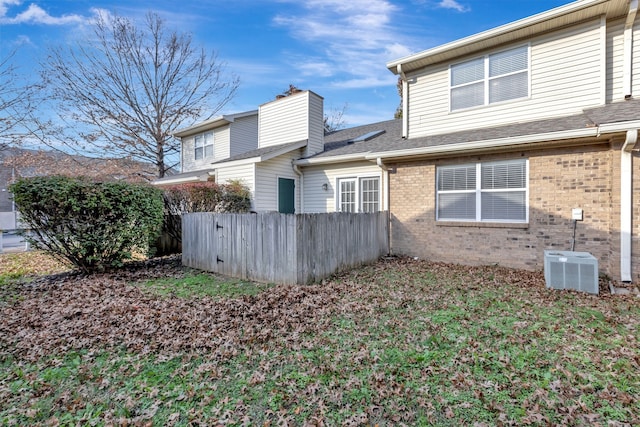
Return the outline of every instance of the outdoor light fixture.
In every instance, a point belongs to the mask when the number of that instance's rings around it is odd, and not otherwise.
[[[325,191],[329,190],[328,189],[328,185],[327,183],[323,183],[322,185],[322,189]]]

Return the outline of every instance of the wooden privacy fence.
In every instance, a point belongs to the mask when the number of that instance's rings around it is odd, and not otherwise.
[[[282,284],[309,284],[339,271],[374,261],[388,253],[388,212],[362,214],[340,213],[294,215],[274,213],[242,214],[193,213],[182,215],[182,259],[184,265],[243,279]]]

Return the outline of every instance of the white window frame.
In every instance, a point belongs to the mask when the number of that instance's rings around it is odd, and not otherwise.
[[[449,112],[457,112],[482,107],[521,100],[530,98],[531,94],[531,48],[530,44],[525,44],[485,55],[481,57],[477,57],[453,64],[449,65]],[[525,96],[498,101],[490,103],[490,84],[492,80],[518,74],[525,73],[526,70],[527,76],[527,94]],[[496,55],[504,53],[513,50],[521,49],[526,47],[527,51],[527,68],[495,76],[490,77],[490,59]],[[483,83],[484,87],[483,96],[483,103],[476,105],[453,109],[452,96],[455,89],[479,83]],[[484,64],[484,75],[482,80],[476,80],[457,85],[453,85],[453,71],[456,66],[478,60],[483,58]]]
[[[194,160],[200,160],[214,158],[215,154],[214,149],[215,139],[215,135],[214,131],[207,131],[194,136]],[[198,156],[199,149],[201,154]],[[199,141],[201,142],[199,147]]]
[[[362,180],[370,180],[374,179],[378,181],[378,195],[377,208],[376,212],[382,211],[382,181],[381,176],[376,174],[377,175],[364,175],[341,177],[336,178],[336,183],[335,187],[336,191],[336,212],[343,212],[342,207],[343,198],[341,186],[342,182],[353,182],[354,184],[355,197],[354,204],[354,213],[359,213],[364,212],[363,208],[362,185]]]
[[[444,166],[439,166],[436,170],[436,186],[435,190],[436,196],[436,221],[451,222],[477,222],[500,223],[529,223],[529,159],[514,159],[512,160],[482,162],[467,164]],[[504,219],[482,219],[482,193],[498,193],[500,192],[524,192],[525,208],[525,217],[523,220]],[[516,163],[517,162],[525,162],[525,188],[486,189],[482,189],[482,166]],[[440,218],[440,195],[447,194],[475,194],[475,219],[459,218]],[[440,175],[441,171],[449,169],[455,169],[468,168],[472,166],[475,170],[475,188],[467,190],[439,190]]]

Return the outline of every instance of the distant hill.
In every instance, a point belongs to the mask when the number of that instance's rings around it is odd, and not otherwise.
[[[14,178],[26,177],[60,175],[77,177],[86,176],[97,180],[104,181],[148,182],[156,178],[155,169],[152,164],[135,161],[130,159],[96,158],[74,155],[70,155],[56,151],[31,150],[16,148],[8,148],[0,151],[0,212],[13,210],[9,193],[7,188]]]

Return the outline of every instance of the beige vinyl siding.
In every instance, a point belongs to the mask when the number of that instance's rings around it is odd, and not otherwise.
[[[182,172],[186,172],[211,168],[211,163],[230,157],[230,151],[229,147],[230,141],[230,134],[229,125],[203,132],[214,132],[214,157],[209,157],[197,160],[195,160],[195,135],[182,138],[182,147],[181,151],[182,159]]]
[[[218,161],[223,160],[230,157],[231,155],[230,145],[231,141],[230,135],[231,133],[230,129],[230,125],[226,125],[223,127],[217,128],[213,130],[214,134],[214,157],[213,161]],[[207,163],[211,163],[211,159],[207,159]]]
[[[624,20],[618,20],[607,23],[607,69],[606,86],[607,90],[606,97],[606,101],[610,102],[623,99],[623,55],[624,33]]]
[[[601,37],[600,19],[585,23],[535,38],[530,41],[530,69],[531,89],[530,98],[511,101],[453,112],[449,112],[449,63],[430,66],[409,77],[409,138],[493,126],[522,121],[531,121],[552,117],[580,113],[583,108],[601,104]],[[455,63],[524,45],[525,41],[487,52],[483,52],[460,59]]]
[[[260,106],[259,113],[259,147],[265,147],[304,140],[308,139],[309,130],[308,117],[308,112],[309,92],[300,92],[272,102]]]
[[[323,98],[310,91],[309,102],[309,133],[308,138],[309,140],[307,148],[304,154],[304,158],[318,153],[324,151],[324,123]]]
[[[278,211],[278,178],[295,179],[295,207],[296,213],[300,213],[300,184],[298,175],[293,171],[292,160],[300,157],[300,150],[294,150],[294,151],[256,165],[256,181],[255,210],[260,212],[267,211]]]
[[[386,185],[384,175],[382,171],[378,166],[371,162],[362,161],[364,162],[343,163],[332,165],[314,166],[310,166],[302,168],[304,180],[304,213],[313,213],[336,212],[336,191],[338,179],[343,178],[369,176],[376,176],[381,178],[380,185],[382,191],[381,198],[381,208],[384,209],[386,196],[385,191]],[[328,188],[325,192],[322,187],[324,183],[328,184]]]
[[[232,142],[230,148],[230,156],[234,156],[240,154],[256,149],[258,145],[258,115],[256,114],[250,116],[238,118],[230,125],[230,137]]]
[[[256,165],[253,163],[243,165],[229,166],[225,167],[222,165],[216,168],[216,177],[218,183],[227,183],[232,180],[237,180],[248,186],[252,195],[252,206],[255,206],[255,171]]]
[[[187,172],[191,171],[196,170],[195,159],[195,154],[194,137],[183,137],[181,140],[181,164],[182,172]]]

